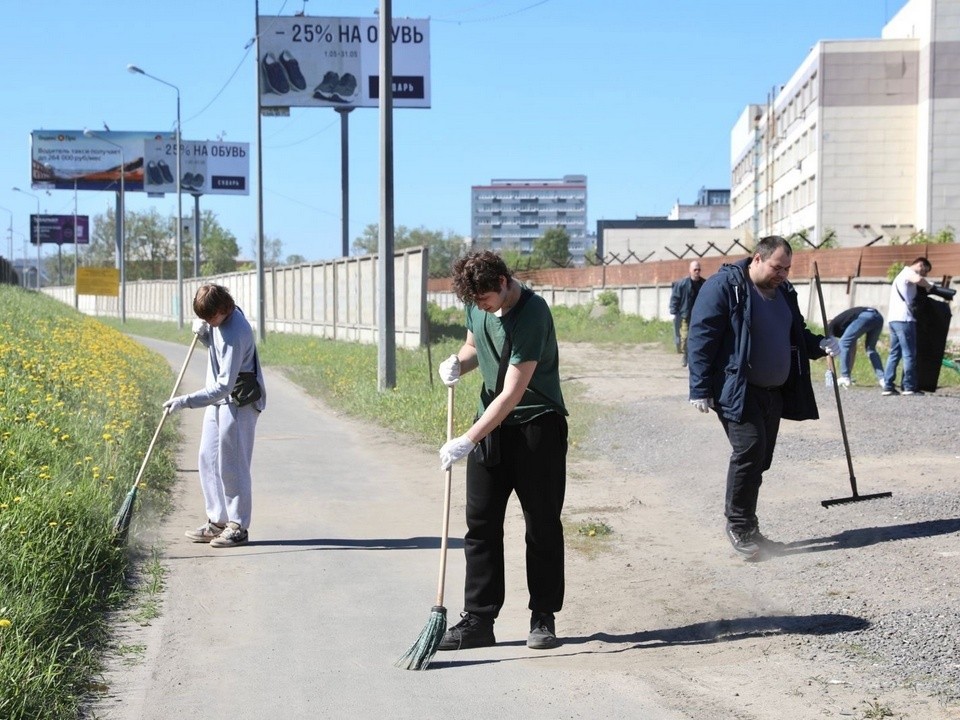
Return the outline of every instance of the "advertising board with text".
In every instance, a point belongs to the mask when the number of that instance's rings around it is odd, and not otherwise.
[[[215,141],[202,142],[183,140],[180,162],[181,191],[197,195],[249,195],[249,144]],[[170,140],[148,141],[144,145],[145,179],[144,189],[149,193],[176,193],[176,164],[175,141]]]
[[[115,268],[107,268],[85,267],[81,266],[76,269],[76,283],[77,293],[83,295],[92,295],[114,297],[118,297],[120,280],[119,270]]]
[[[262,16],[258,19],[259,53],[258,65],[261,75],[260,107],[377,107],[379,92],[379,19],[346,17],[290,17]],[[430,84],[429,19],[393,19],[392,27],[393,67],[392,97],[394,106],[400,108],[430,108]]]
[[[174,136],[172,132],[97,131],[95,136],[87,137],[82,130],[41,130],[31,132],[31,173],[32,187],[40,189],[119,190],[121,159],[124,171],[125,191],[142,191],[144,180],[144,141],[167,141],[173,144]]]
[[[32,245],[37,245],[37,234],[39,230],[40,242],[44,244],[89,244],[89,217],[80,215],[52,215],[42,214],[38,217],[35,213],[30,216],[30,241]]]

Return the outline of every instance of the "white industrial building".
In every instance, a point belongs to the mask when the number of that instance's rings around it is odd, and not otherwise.
[[[903,241],[920,231],[933,235],[947,229],[960,230],[960,0],[910,0],[885,26],[880,39],[819,41],[786,84],[769,94],[766,103],[747,106],[731,132],[731,191],[730,224],[736,235],[750,244],[757,235],[805,233],[814,246],[833,235],[841,247]]]

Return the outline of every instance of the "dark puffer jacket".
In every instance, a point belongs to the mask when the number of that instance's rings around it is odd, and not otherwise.
[[[741,422],[746,391],[751,342],[751,298],[747,269],[752,259],[748,258],[733,264],[726,264],[704,283],[693,309],[688,340],[688,354],[690,399],[712,398],[716,409],[725,419]],[[811,380],[810,359],[822,357],[826,354],[818,345],[823,338],[809,331],[800,312],[796,292],[791,284],[785,281],[778,289],[787,301],[793,319],[791,329],[791,365],[788,378],[782,389],[783,403],[782,417],[791,420],[815,419],[819,417]]]

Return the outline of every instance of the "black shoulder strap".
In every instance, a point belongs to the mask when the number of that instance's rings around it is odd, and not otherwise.
[[[506,371],[508,366],[512,348],[512,331],[521,310],[533,293],[529,288],[522,288],[520,296],[517,302],[511,310],[507,313],[506,322],[502,322],[505,333],[505,339],[501,353],[495,392],[495,396],[502,392]]]

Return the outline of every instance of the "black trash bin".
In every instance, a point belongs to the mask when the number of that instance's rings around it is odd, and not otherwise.
[[[918,289],[918,299],[913,312],[917,325],[917,357],[916,364],[918,387],[927,392],[936,392],[946,344],[947,336],[952,314],[948,301],[932,297]],[[935,287],[933,295],[940,295]]]

